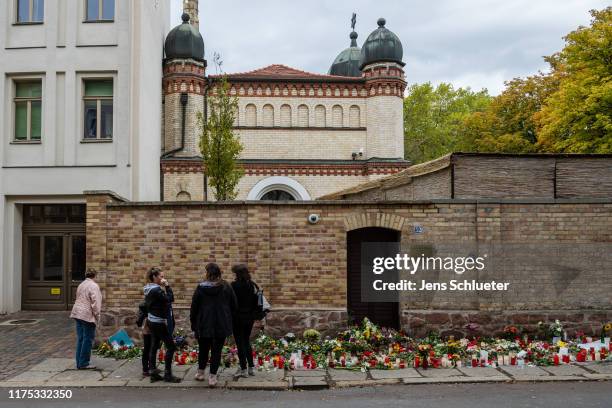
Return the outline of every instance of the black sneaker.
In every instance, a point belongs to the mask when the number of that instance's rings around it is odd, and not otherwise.
[[[164,376],[163,380],[166,382],[173,383],[180,383],[182,380],[179,378],[172,375],[168,375],[170,376]]]
[[[155,372],[151,372],[150,375],[150,381],[151,383],[163,380],[164,378],[159,373]]]

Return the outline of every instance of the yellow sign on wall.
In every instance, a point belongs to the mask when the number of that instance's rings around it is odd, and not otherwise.
[[[51,295],[60,295],[61,293],[61,288],[51,288],[50,291]]]

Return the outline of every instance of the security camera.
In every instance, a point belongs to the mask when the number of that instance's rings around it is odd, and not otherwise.
[[[310,214],[307,219],[310,224],[316,224],[319,222],[320,218],[321,217],[317,214]]]

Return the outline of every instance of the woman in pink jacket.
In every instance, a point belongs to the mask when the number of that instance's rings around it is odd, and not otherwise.
[[[95,269],[89,268],[85,275],[86,279],[77,287],[76,299],[70,317],[76,320],[77,341],[76,352],[76,365],[77,369],[95,369],[95,366],[90,365],[91,350],[95,335],[96,325],[99,321],[101,309],[102,296],[99,286],[94,280],[96,273]]]

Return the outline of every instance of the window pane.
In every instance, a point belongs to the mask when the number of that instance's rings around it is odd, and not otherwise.
[[[106,20],[112,20],[114,19],[114,15],[115,1],[113,0],[103,0],[103,14],[102,18]]]
[[[70,208],[69,218],[68,222],[73,223],[85,223],[86,219],[86,206],[84,205],[79,204],[75,205],[71,205]]]
[[[15,102],[15,140],[27,140],[27,102]]]
[[[25,98],[37,98],[42,96],[42,90],[41,81],[34,81],[30,82],[16,82],[16,97]]]
[[[18,0],[17,5],[17,21],[20,22],[28,22],[30,21],[29,12],[29,0]]]
[[[28,253],[26,254],[28,261],[29,266],[28,275],[30,280],[40,280],[40,236],[29,236],[27,239],[27,249]]]
[[[23,216],[23,220],[24,224],[28,224],[41,223],[43,218],[42,213],[42,206],[38,205],[24,205],[23,210],[24,215]]]
[[[98,14],[99,10],[98,5],[98,0],[87,0],[87,8],[86,19],[90,21],[94,20],[92,21],[98,20]]]
[[[86,241],[85,236],[72,236],[72,268],[71,279],[74,281],[81,281],[85,279],[86,251]]]
[[[101,100],[101,133],[100,138],[112,138],[113,118],[113,104],[112,100]]]
[[[32,21],[39,22],[43,22],[44,18],[44,0],[33,0],[33,4],[32,5],[33,9],[32,14]]]
[[[41,140],[41,101],[31,101],[31,126],[30,135],[31,139],[36,140]]]
[[[44,239],[44,257],[43,280],[50,281],[61,281],[63,278],[63,236],[46,236]]]
[[[63,205],[46,205],[43,207],[43,211],[45,223],[67,223],[67,206]]]
[[[89,97],[96,96],[113,96],[113,84],[112,80],[104,80],[100,81],[85,81],[85,96]]]
[[[97,126],[97,101],[93,100],[86,100],[84,106],[84,138],[87,139],[92,138],[96,138]]]

